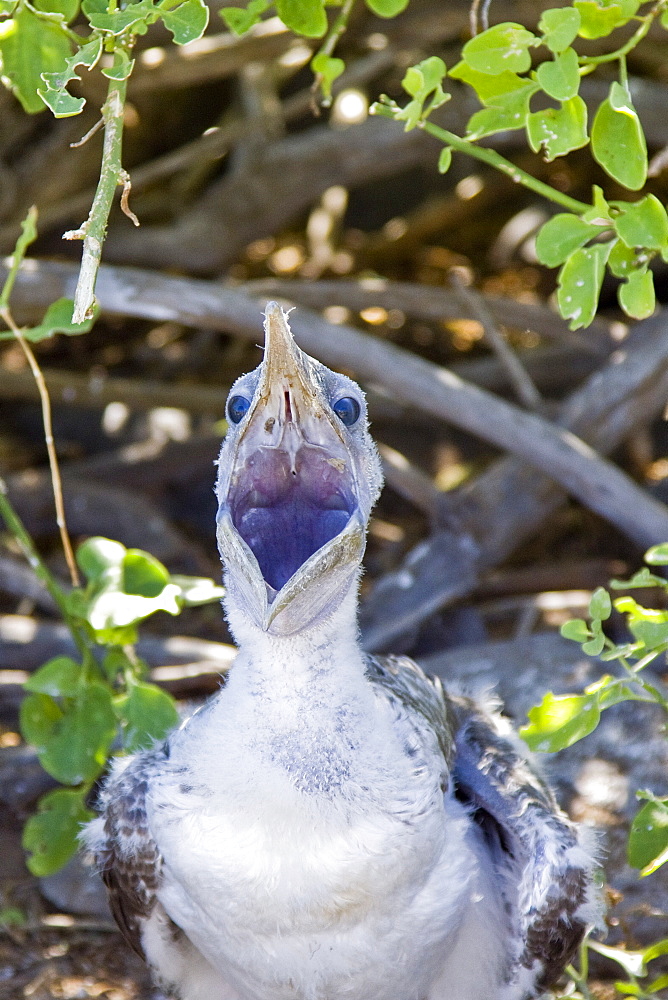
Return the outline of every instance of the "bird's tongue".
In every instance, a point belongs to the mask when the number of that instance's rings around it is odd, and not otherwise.
[[[248,458],[230,495],[230,509],[233,525],[256,557],[265,582],[278,592],[309,557],[344,529],[356,507],[351,477],[341,461],[333,458],[321,447],[304,444],[293,456],[282,448],[260,447]]]

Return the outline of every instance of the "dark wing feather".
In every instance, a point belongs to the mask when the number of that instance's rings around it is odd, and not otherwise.
[[[471,806],[473,816],[490,839],[490,847],[509,888],[505,891],[519,929],[517,961],[519,967],[533,974],[533,986],[526,996],[534,996],[552,986],[576,951],[589,925],[597,919],[597,907],[592,878],[593,860],[589,851],[581,844],[577,829],[560,810],[552,794],[511,738],[503,732],[503,719],[481,710],[472,700],[454,697],[450,701],[456,722],[453,776],[458,797]]]
[[[398,700],[407,709],[421,716],[429,725],[435,734],[446,764],[449,768],[453,752],[453,733],[445,695],[439,678],[429,676],[413,661],[407,657],[389,655],[391,656],[366,656],[366,673],[369,680],[374,684],[382,687],[387,695]]]
[[[475,701],[445,693],[438,678],[429,677],[407,657],[367,657],[367,677],[410,711],[419,713],[434,731],[454,784],[455,795],[470,807],[472,817],[483,832],[505,902],[516,942],[512,960],[515,970],[512,978],[526,984],[526,1000],[547,990],[557,979],[578,948],[586,930],[598,917],[598,907],[593,886],[591,853],[580,842],[577,829],[560,810],[552,794],[509,732],[507,723],[497,713],[483,709]]]
[[[101,797],[104,825],[104,839],[95,845],[95,856],[103,880],[107,888],[110,907],[123,936],[137,954],[142,958],[146,958],[141,943],[142,921],[150,916],[156,901],[155,893],[160,883],[162,859],[148,827],[146,808],[146,798],[149,776],[154,769],[157,755],[164,756],[161,752],[151,752],[136,756],[121,773],[108,779]]]

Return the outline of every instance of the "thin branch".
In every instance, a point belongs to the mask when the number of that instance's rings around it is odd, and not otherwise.
[[[463,303],[483,327],[485,338],[506,371],[520,401],[529,409],[538,410],[542,402],[540,394],[531,377],[507,342],[498,328],[484,302],[483,298],[465,285],[457,273],[456,269],[451,269],[449,277]]]
[[[0,311],[0,315],[17,340],[29,364],[40,394],[45,441],[48,454],[56,513],[56,519],[72,583],[75,587],[79,586],[80,581],[75,559],[67,527],[63,499],[62,484],[53,434],[50,398],[41,370],[33,352],[14,320],[9,309],[5,308]]]
[[[102,110],[105,131],[100,179],[88,219],[79,230],[64,234],[65,239],[83,238],[84,242],[80,273],[74,298],[73,323],[83,323],[91,314],[95,299],[94,294],[108,219],[117,185],[124,181],[121,159],[123,130],[123,120],[127,80],[110,79],[107,97]],[[115,66],[121,66],[121,49],[116,51]]]

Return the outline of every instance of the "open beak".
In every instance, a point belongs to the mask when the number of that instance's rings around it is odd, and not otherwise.
[[[228,451],[223,447],[219,485],[219,544],[227,569],[228,589],[236,587],[243,604],[260,628],[289,635],[323,611],[345,583],[348,588],[359,570],[366,530],[360,510],[355,458],[332,409],[322,381],[322,368],[295,345],[284,311],[275,303],[267,305],[265,325],[265,353],[251,405]]]

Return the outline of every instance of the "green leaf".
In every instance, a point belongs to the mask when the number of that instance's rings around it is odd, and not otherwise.
[[[591,618],[595,618],[602,621],[609,619],[612,611],[612,605],[609,593],[602,587],[598,587],[593,593],[589,603],[588,613]]]
[[[452,161],[452,147],[446,146],[440,151],[438,162],[438,172],[444,175],[448,171]]]
[[[595,159],[611,177],[630,190],[638,190],[644,186],[647,176],[648,164],[646,143],[642,127],[631,101],[629,92],[615,81],[611,85],[609,97],[603,101],[596,113],[591,132],[592,153]]]
[[[27,6],[17,8],[13,18],[0,24],[0,57],[3,77],[8,81],[8,86],[27,112],[34,113],[44,110],[45,104],[37,92],[42,84],[41,73],[60,72],[64,69],[71,51],[71,43],[63,26],[58,22],[40,17]]]
[[[387,18],[395,17],[407,7],[409,0],[365,0],[366,6],[374,13],[379,16]]]
[[[525,127],[529,114],[529,106],[531,98],[538,88],[537,84],[528,81],[520,90],[493,98],[490,102],[491,106],[476,113],[472,116],[467,126],[467,132],[472,139],[478,139],[498,132]]]
[[[629,629],[634,637],[645,644],[648,650],[663,646],[668,640],[668,621],[663,620],[649,620],[638,619],[629,621]],[[654,613],[658,619],[661,613]]]
[[[54,723],[50,735],[36,746],[40,761],[45,770],[62,783],[74,785],[94,780],[100,773],[105,765],[110,747],[116,734],[117,724],[111,701],[111,694],[108,688],[99,683],[90,683],[80,691],[75,699]],[[31,698],[48,697],[44,695],[30,695]]]
[[[332,92],[332,83],[345,71],[345,63],[342,59],[331,56],[324,52],[319,52],[311,61],[311,68],[314,73],[320,76],[322,92],[326,101],[331,100]]]
[[[612,947],[604,944],[589,937],[587,944],[588,948],[617,963],[631,976],[642,976],[646,975],[646,969],[643,957],[643,953],[639,951],[632,951],[625,948]]]
[[[260,22],[263,13],[267,10],[270,5],[270,0],[252,0],[245,9],[240,7],[231,7],[225,8],[219,11],[220,16],[222,17],[230,31],[237,35],[242,35]]]
[[[498,74],[507,71],[523,74],[531,68],[531,56],[528,49],[537,42],[535,36],[521,25],[513,22],[505,22],[496,25],[477,35],[466,43],[462,51],[462,56],[471,68],[483,73]]]
[[[203,35],[209,20],[209,9],[203,0],[187,0],[176,8],[162,14],[163,23],[173,35],[175,44],[183,45],[198,39]]]
[[[637,266],[637,256],[635,250],[630,248],[620,239],[616,239],[613,243],[608,260],[608,266],[611,272],[615,277],[622,278],[627,278]]]
[[[88,539],[78,547],[76,554],[77,564],[90,582],[98,581],[105,572],[111,567],[116,567],[120,569],[123,563],[127,550],[121,543],[102,537],[96,536]]]
[[[635,14],[640,4],[640,0],[619,0],[615,2],[608,0],[574,0],[573,5],[580,15],[581,19],[580,36],[587,39],[593,39],[607,36],[616,28],[628,22]]]
[[[651,193],[635,203],[619,202],[613,204],[623,210],[615,220],[615,228],[623,241],[630,248],[636,247],[661,250],[668,245],[668,216],[662,203]]]
[[[88,332],[94,321],[94,317],[78,325],[71,322],[73,303],[71,299],[61,298],[52,303],[47,310],[41,324],[36,327],[26,329],[22,331],[26,341],[37,342],[50,338],[59,332],[68,335],[76,335]],[[11,331],[1,331],[0,340],[13,338]]]
[[[543,42],[553,53],[560,53],[569,47],[577,36],[581,23],[581,18],[578,10],[572,7],[550,9],[544,11],[539,22],[539,28],[543,36]]]
[[[130,58],[128,54],[124,49],[119,47],[115,50],[113,64],[109,67],[102,68],[101,73],[110,80],[123,81],[128,79],[132,72],[134,67],[134,60]]]
[[[560,265],[577,249],[604,230],[603,227],[594,227],[571,213],[559,213],[547,221],[541,228],[536,237],[536,254],[539,261],[546,266],[553,267]]]
[[[529,144],[534,152],[538,152],[542,144],[544,148],[545,158],[548,162],[575,149],[581,148],[589,142],[587,131],[587,108],[581,97],[576,96],[562,103],[559,109],[550,108],[530,114],[527,121],[527,133]]]
[[[635,319],[644,319],[649,317],[654,313],[656,302],[653,275],[646,267],[630,273],[625,283],[618,287],[618,300],[621,307],[626,314]]]
[[[600,717],[600,712],[597,695],[570,695],[556,696],[548,691],[540,705],[532,707],[528,714],[530,724],[520,729],[520,734],[527,743],[531,750],[539,752],[552,752],[566,748],[591,733],[597,727]]]
[[[580,643],[587,641],[591,635],[587,622],[581,619],[573,619],[564,623],[560,629],[560,634],[565,638]]]
[[[668,954],[668,938],[656,942],[646,948],[643,954],[644,959],[647,964],[657,958]]]
[[[650,548],[644,555],[644,560],[651,565],[668,565],[668,543],[661,543]]]
[[[564,319],[570,319],[570,330],[589,326],[595,316],[607,258],[610,251],[610,242],[577,249],[571,254],[563,265],[559,274],[557,298],[560,313]]]
[[[151,0],[139,0],[113,12],[109,12],[106,0],[83,0],[82,9],[89,21],[92,28],[116,36],[121,35],[132,27],[136,33],[146,26],[155,22],[161,15],[160,9],[153,4]]]
[[[668,850],[668,800],[656,800],[647,802],[639,811],[634,818],[629,835],[628,848],[628,860],[630,865],[635,868],[657,870],[653,866],[658,859]]]
[[[95,816],[84,804],[84,791],[72,789],[58,789],[44,795],[39,801],[38,812],[29,818],[24,828],[22,842],[24,848],[32,854],[27,860],[27,866],[33,875],[41,877],[55,873],[74,855],[78,847],[78,838],[83,824]]]
[[[553,60],[541,64],[536,71],[537,80],[544,92],[557,101],[566,101],[576,96],[579,90],[580,78],[578,59],[577,53],[570,47],[561,53],[555,56]]]
[[[103,42],[102,37],[97,37],[80,48],[74,55],[67,59],[65,68],[59,73],[42,73],[41,77],[46,86],[38,90],[39,95],[57,118],[70,116],[80,113],[86,101],[82,98],[74,98],[66,89],[68,83],[74,79],[79,80],[79,75],[76,71],[77,66],[83,66],[89,70],[96,64],[102,52]]]
[[[51,696],[41,693],[35,693],[27,696],[20,705],[20,729],[25,740],[36,748],[38,752],[45,749],[55,732],[57,724],[62,720],[63,712],[57,703]]]
[[[611,226],[612,222],[610,208],[601,188],[597,185],[593,185],[592,194],[593,205],[587,211],[582,214],[583,220],[594,225],[599,225],[607,227]]]
[[[19,0],[0,0],[0,16],[11,16],[16,8]],[[1,30],[0,32],[0,38],[1,36]]]
[[[122,589],[125,594],[141,596],[147,598],[154,598],[160,595],[170,581],[169,572],[157,559],[148,553],[138,549],[129,549],[125,554],[122,565]]]
[[[117,701],[116,710],[124,724],[124,747],[127,752],[132,753],[149,747],[153,741],[162,739],[180,722],[174,701],[171,696],[154,685],[146,683],[136,683],[131,685],[128,694]]]
[[[53,697],[66,696],[74,696],[80,687],[82,674],[82,665],[68,657],[60,656],[50,660],[37,670],[24,684],[26,690],[45,694]]]
[[[276,0],[276,12],[285,25],[296,33],[308,37],[321,37],[326,33],[328,25],[326,12],[322,0],[311,0],[307,3],[302,0]]]
[[[98,631],[112,630],[132,625],[143,620],[158,611],[165,611],[172,615],[178,615],[181,609],[178,599],[179,588],[169,583],[157,596],[150,598],[137,595],[127,594],[112,586],[102,591],[92,598],[88,608],[87,619],[92,628]]]
[[[531,82],[515,73],[507,71],[494,75],[483,73],[474,69],[464,61],[460,61],[449,71],[449,76],[454,79],[458,79],[466,83],[474,89],[481,103],[487,106],[495,105],[497,97],[505,97],[524,90]],[[536,92],[539,88],[535,86],[532,93]]]
[[[79,0],[33,0],[33,6],[38,10],[45,12],[62,14],[66,24],[74,19],[78,13],[80,5]]]
[[[225,593],[225,589],[210,579],[172,574],[169,579],[171,583],[177,586],[179,590],[179,599],[187,606],[197,606],[221,600]]]

